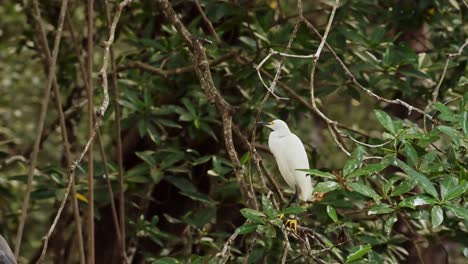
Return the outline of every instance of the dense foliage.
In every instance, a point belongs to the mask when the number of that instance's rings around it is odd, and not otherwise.
[[[116,69],[108,68],[110,98],[114,97],[112,73],[117,73],[118,80],[125,200],[126,254],[133,263],[277,263],[402,263],[464,263],[468,257],[468,90],[467,1],[408,1],[348,0],[340,1],[319,60],[282,56],[274,52],[300,55],[316,54],[322,39],[303,21],[295,28],[301,12],[296,1],[170,1],[184,26],[205,46],[214,86],[231,106],[233,142],[241,167],[236,165],[225,141],[226,125],[218,104],[213,102],[194,70],[201,66],[193,63],[194,50],[162,11],[158,1],[135,1],[124,7],[117,25],[114,44]],[[37,135],[40,104],[47,88],[48,62],[34,10],[29,2],[24,6],[13,1],[3,1],[0,7],[0,230],[13,247],[20,216],[34,140]],[[37,261],[42,249],[41,239],[47,232],[67,189],[69,176],[57,109],[52,91],[36,167],[20,262]],[[80,1],[70,1],[58,56],[56,73],[73,157],[78,158],[88,140],[86,79],[81,68],[87,55],[86,6]],[[94,143],[95,263],[118,263],[120,252],[107,179],[118,203],[118,157],[115,103],[111,100]],[[262,120],[283,119],[304,142],[311,164],[310,174],[315,187],[313,201],[285,206],[294,193],[282,179],[267,146],[268,129],[256,127],[257,115]],[[79,263],[72,203],[68,203],[50,239],[46,260],[55,263]],[[100,44],[110,36],[104,1],[95,1],[94,56],[95,110],[103,100],[102,81],[97,74],[102,65],[104,51]],[[303,1],[303,18],[324,35],[334,1]],[[85,238],[89,204],[87,175],[90,161],[85,158],[76,169],[76,188]],[[55,36],[61,1],[40,1],[42,20],[51,50]],[[275,88],[276,97],[268,94],[258,73],[269,86],[279,68],[281,74]],[[285,226],[280,214],[299,219],[297,233]],[[313,90],[315,98],[311,100],[311,71],[315,71]],[[111,19],[118,5],[112,1]]]

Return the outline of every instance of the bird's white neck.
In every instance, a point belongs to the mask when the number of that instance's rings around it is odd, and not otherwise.
[[[271,134],[272,136],[279,137],[283,137],[291,134],[291,130],[290,132],[289,128],[284,128],[284,129],[272,131]]]

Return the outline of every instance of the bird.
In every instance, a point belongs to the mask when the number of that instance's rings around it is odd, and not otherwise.
[[[0,235],[0,264],[17,264],[13,253],[5,239]]]
[[[295,193],[293,198],[286,207],[289,207],[291,203],[299,198],[301,200],[306,202],[311,200],[313,190],[311,178],[306,172],[300,169],[309,169],[309,163],[306,151],[304,145],[298,136],[291,132],[287,124],[283,120],[277,119],[270,122],[259,122],[259,124],[269,128],[273,131],[269,135],[268,144],[271,152],[275,159],[281,174],[284,179],[289,186],[294,189]],[[290,224],[295,228],[298,222],[290,221]]]
[[[281,120],[277,119],[270,122],[259,122],[273,131],[269,134],[268,144],[278,166],[280,173],[288,185],[295,190],[295,198],[297,197],[303,201],[309,201],[311,198],[313,189],[311,180],[306,171],[300,171],[300,169],[309,169],[309,163],[303,142],[295,134],[291,132],[287,124]]]

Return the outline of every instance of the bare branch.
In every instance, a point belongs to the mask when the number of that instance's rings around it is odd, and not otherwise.
[[[221,113],[222,117],[226,149],[233,165],[236,176],[236,179],[239,185],[243,199],[247,201],[249,207],[254,208],[257,202],[256,201],[255,194],[250,193],[244,178],[244,171],[236,152],[232,138],[232,118],[231,113],[233,109],[231,105],[224,99],[215,86],[212,78],[208,61],[206,54],[199,38],[196,37],[191,34],[180,20],[168,0],[158,0],[157,3],[165,16],[177,30],[188,47],[191,52],[195,71],[200,82],[201,86],[205,93],[209,102],[213,103]]]
[[[88,101],[88,138],[94,138],[98,125],[93,125],[94,121],[94,104],[93,100],[94,92],[94,87],[92,75],[93,71],[94,45],[93,39],[94,31],[94,0],[87,0],[86,6],[87,10],[86,14],[87,18],[87,54],[86,58],[87,80],[86,78],[87,86],[86,88]],[[87,231],[87,263],[94,264],[95,258],[95,241],[94,234],[95,236],[94,225],[94,162],[93,141],[88,141],[85,148],[88,154],[87,178],[88,184],[88,208]],[[104,97],[107,97],[107,91],[104,92]]]
[[[155,67],[147,63],[139,61],[131,61],[122,66],[117,67],[117,71],[122,71],[128,69],[136,68],[158,75],[162,76],[167,78],[168,76],[181,74],[191,72],[195,70],[193,65],[172,69],[167,69],[167,70],[160,68]],[[235,56],[237,53],[236,51],[232,51],[214,60],[209,61],[210,68],[211,67],[215,66]]]
[[[207,25],[211,34],[218,44],[221,44],[222,42],[218,35],[217,35],[216,31],[213,26],[211,22],[208,18],[204,12],[202,8],[199,0],[194,0],[196,6],[202,17],[204,21]]]
[[[120,243],[120,248],[119,252],[121,252],[123,261],[127,263],[126,248],[125,207],[125,195],[123,169],[122,149],[121,130],[120,110],[119,99],[119,89],[117,80],[116,65],[114,51],[111,45],[109,50],[111,63],[113,91],[114,93],[113,99],[115,114],[116,145],[118,168],[119,190],[119,206],[120,230],[117,232]],[[111,202],[111,206],[113,210],[114,221],[116,221],[116,208],[114,203],[113,192],[108,173],[107,173],[107,181]],[[106,14],[107,23],[109,28],[109,31],[112,32],[112,22],[109,7],[107,1],[103,1]],[[102,149],[102,143],[100,147],[103,157],[105,157],[104,153]],[[117,230],[119,227],[118,222],[115,222]],[[121,8],[119,4],[120,11],[121,13]],[[115,32],[115,25],[114,30]]]
[[[18,259],[21,245],[24,227],[27,217],[34,173],[37,163],[38,154],[43,131],[50,98],[52,85],[54,78],[56,67],[57,58],[61,40],[63,27],[68,1],[64,0],[61,5],[59,18],[58,21],[57,32],[54,40],[54,44],[52,52],[52,59],[49,66],[47,86],[41,103],[41,109],[40,111],[37,132],[32,153],[30,159],[30,165],[28,173],[26,192],[24,196],[22,207],[21,216],[19,220],[19,224],[16,237],[15,249],[14,251],[16,260]],[[39,27],[43,29],[42,21],[38,1],[34,0],[33,3],[33,9],[34,17]]]

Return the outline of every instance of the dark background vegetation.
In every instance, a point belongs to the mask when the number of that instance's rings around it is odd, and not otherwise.
[[[95,263],[121,263],[123,249],[119,238],[125,226],[125,258],[132,263],[348,263],[466,263],[468,255],[468,211],[466,200],[468,173],[468,75],[466,43],[468,36],[468,6],[465,0],[406,1],[340,0],[327,40],[314,69],[313,58],[285,58],[275,54],[259,68],[255,69],[272,50],[299,55],[315,54],[322,39],[310,27],[324,34],[335,0],[304,1],[302,18],[296,1],[170,1],[134,1],[121,9],[107,69],[110,105],[102,118],[95,115],[104,97],[101,69],[111,21],[115,18],[119,1],[96,0],[92,6],[94,25],[89,24],[89,1],[69,1],[54,72],[59,95],[52,88],[42,136],[40,132],[40,114],[47,88],[51,61],[46,50],[53,49],[62,1],[39,1],[39,17],[34,1],[7,1],[0,2],[0,231],[13,248],[17,247],[16,235],[21,219],[26,220],[19,256],[19,263],[37,262],[43,247],[43,237],[51,226],[67,190],[70,173],[56,99],[60,96],[72,159],[77,160],[89,138],[88,105],[99,125],[99,135],[94,136],[91,163],[87,153],[75,170],[77,200],[87,261],[95,255]],[[258,119],[269,121],[278,118],[285,120],[306,146],[316,187],[313,202],[288,209],[300,219],[298,233],[285,228],[278,216],[293,193],[281,177],[267,147],[268,130],[255,127]],[[48,263],[79,263],[80,254],[73,203],[69,200],[52,232],[44,260]],[[91,170],[94,180],[94,237],[89,236],[90,197],[88,176]],[[27,218],[21,216],[28,175],[34,174]],[[270,85],[279,67],[282,71],[274,89],[277,96],[290,99],[282,100],[268,94],[256,72]],[[167,11],[174,9],[187,32],[182,32]],[[310,72],[315,70],[315,101],[311,100]],[[40,139],[36,165],[31,169],[36,137]],[[301,21],[290,48],[286,49],[297,21]],[[202,63],[204,51],[210,64],[208,77]],[[90,106],[88,98],[90,81],[95,85]],[[383,98],[403,100],[412,106],[389,102]],[[338,124],[327,122],[318,114],[318,110]],[[118,229],[110,200],[115,202]],[[118,109],[115,103],[116,83],[118,87]],[[119,174],[119,155],[123,159]],[[94,240],[95,252],[89,246]],[[111,17],[106,16],[106,4]]]

